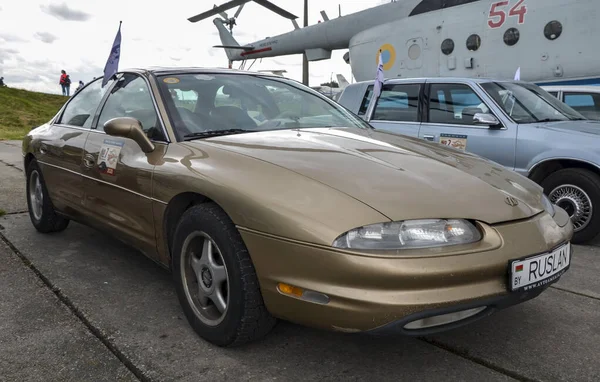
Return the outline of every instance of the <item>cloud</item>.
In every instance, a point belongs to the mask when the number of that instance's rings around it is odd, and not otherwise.
[[[44,12],[61,20],[70,21],[86,21],[90,19],[91,15],[82,11],[76,10],[71,8],[65,3],[59,4],[41,5],[40,7]]]
[[[45,43],[51,43],[58,39],[58,37],[57,37],[52,34],[48,32],[38,32],[33,36],[36,38],[41,41]]]
[[[0,40],[4,40],[6,42],[26,42],[26,40],[18,36],[7,33],[0,33]]]
[[[19,52],[19,51],[15,49],[7,48],[0,48],[0,64],[2,64],[7,60],[20,53]]]

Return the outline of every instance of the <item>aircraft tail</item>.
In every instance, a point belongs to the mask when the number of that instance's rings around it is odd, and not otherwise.
[[[338,82],[340,90],[348,86],[349,84],[349,83],[346,79],[342,74],[338,74],[336,75]]]
[[[223,24],[222,19],[218,18],[214,18],[213,22],[218,29],[220,38],[223,45],[218,47],[224,48],[225,52],[227,56],[230,61],[239,58],[241,52],[244,50],[227,29]]]

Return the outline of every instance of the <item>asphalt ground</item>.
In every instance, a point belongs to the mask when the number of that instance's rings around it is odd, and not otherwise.
[[[600,381],[600,245],[575,246],[571,268],[560,281],[536,299],[499,312],[474,324],[439,335],[422,338],[392,336],[374,337],[319,331],[283,322],[263,341],[234,349],[222,349],[204,342],[190,328],[177,301],[170,275],[143,255],[105,234],[72,222],[65,232],[49,235],[38,234],[30,223],[26,204],[19,142],[0,141],[0,208],[8,213],[0,219],[0,336],[0,381],[107,381],[130,380],[155,381],[507,381]]]

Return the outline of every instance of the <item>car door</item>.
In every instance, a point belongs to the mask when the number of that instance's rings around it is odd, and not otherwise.
[[[425,113],[425,119],[422,123],[419,134],[420,138],[449,146],[487,158],[509,168],[514,169],[517,132],[517,126],[504,123],[499,126],[488,126],[476,124],[473,117],[478,113],[494,114],[498,120],[502,121],[488,102],[483,101],[485,97],[468,84],[462,83],[438,83],[434,82],[428,84],[426,88],[427,109]]]
[[[382,91],[372,112],[369,123],[376,129],[414,137],[418,137],[420,124],[420,119],[419,100],[421,89],[423,85],[419,83],[403,83],[401,84],[386,84],[382,87]],[[364,97],[371,96],[368,92]]]
[[[148,83],[144,77],[135,73],[126,73],[120,77],[103,105],[97,120],[87,139],[84,149],[84,161],[85,173],[89,181],[86,182],[86,203],[94,212],[94,220],[103,227],[141,250],[151,258],[156,258],[156,247],[152,192],[152,176],[154,167],[161,158],[166,148],[166,134],[160,118]],[[129,138],[110,136],[104,132],[104,123],[116,117],[131,117],[139,120],[144,131],[157,148],[151,153],[145,153],[135,141]]]
[[[67,213],[73,217],[82,217],[84,208],[84,191],[82,177],[83,167],[82,163],[84,146],[94,118],[105,93],[112,82],[104,88],[101,85],[101,78],[90,83],[70,99],[47,129],[47,138],[41,142],[38,155],[36,157],[41,167],[51,200],[57,209]]]

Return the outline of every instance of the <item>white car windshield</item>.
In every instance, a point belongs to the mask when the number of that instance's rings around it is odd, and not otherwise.
[[[499,82],[481,83],[482,87],[496,102],[515,122],[523,124],[558,121],[581,120],[586,119],[585,117],[570,107],[548,93],[537,85],[525,83]]]
[[[330,127],[348,127],[371,128],[365,122],[334,102],[320,95],[313,90],[292,80],[267,76],[246,74],[213,74],[185,73],[158,76],[158,82],[172,122],[178,134],[185,139],[195,139],[208,136],[267,130]]]

